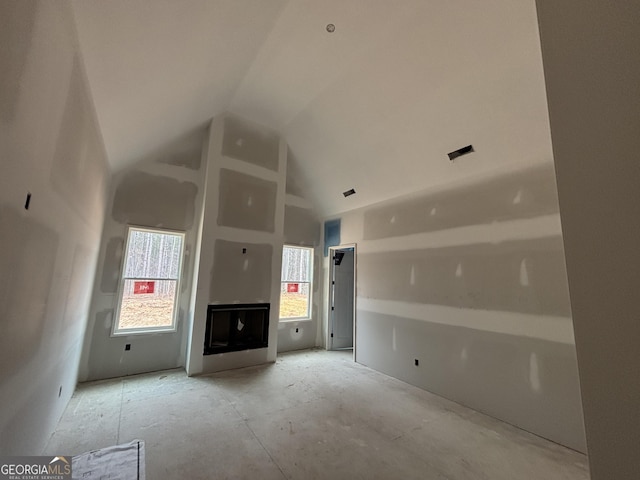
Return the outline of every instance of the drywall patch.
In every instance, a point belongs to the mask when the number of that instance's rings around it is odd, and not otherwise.
[[[288,205],[285,206],[284,229],[284,239],[285,243],[308,246],[315,246],[319,244],[320,240],[320,223],[312,210]]]
[[[257,165],[261,166],[270,170],[278,171],[279,161],[279,136],[261,127],[239,119],[235,117],[226,117],[224,123],[224,132],[222,150],[222,155]]]
[[[394,352],[397,351],[397,340],[396,329],[397,328],[393,327],[392,332],[392,349]]]
[[[520,282],[521,286],[525,287],[529,286],[530,282],[529,281],[529,277],[527,267],[526,259],[521,260],[520,269]]]
[[[409,235],[471,225],[487,224],[492,222],[531,218],[551,214],[558,213],[558,205],[554,171],[552,163],[539,166],[458,189],[434,193],[424,193],[419,196],[391,202],[368,210],[364,214],[364,239],[377,239]]]
[[[275,220],[277,183],[227,169],[221,169],[220,172],[218,225],[259,231],[274,232],[275,228]]]
[[[463,364],[464,364],[467,362],[468,358],[468,353],[466,347],[463,347],[460,354],[460,359]]]
[[[115,193],[112,211],[112,216],[114,220],[123,224],[131,224],[145,226],[156,226],[178,230],[188,230],[193,226],[195,211],[195,200],[198,189],[194,183],[188,182],[181,182],[175,179],[146,173],[138,171],[131,171],[124,176],[117,187]]]
[[[209,299],[211,303],[247,303],[270,302],[273,246],[269,244],[241,243],[217,239],[215,243],[214,252],[214,261],[211,273],[211,283]],[[243,253],[243,248],[246,248],[246,253]]]
[[[562,238],[558,236],[532,240],[514,241],[497,244],[479,244],[429,249],[360,254],[358,260],[358,295],[368,298],[498,311],[509,311],[525,313],[571,317],[562,244]],[[526,268],[526,286],[523,282],[522,257],[527,257]],[[411,274],[406,275],[413,270],[413,284]]]
[[[3,326],[3,334],[0,343],[0,380],[4,380],[7,376],[20,370],[25,363],[40,350],[51,289],[53,285],[54,268],[58,250],[59,238],[57,232],[33,220],[28,216],[22,216],[13,208],[6,206],[0,206],[0,224],[2,228],[2,246],[0,252],[0,321]]]
[[[540,369],[537,354],[535,353],[531,353],[529,361],[529,380],[531,387],[534,392],[539,393],[541,389],[540,373]]]
[[[124,252],[124,240],[120,237],[113,237],[108,240],[105,251],[100,288],[102,293],[117,293],[120,275],[120,270],[122,263],[122,259]]]

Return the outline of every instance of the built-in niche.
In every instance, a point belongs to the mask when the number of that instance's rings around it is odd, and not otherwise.
[[[261,348],[266,348],[268,344],[269,316],[270,303],[259,303],[257,304],[240,304],[208,305],[204,347],[204,355]]]

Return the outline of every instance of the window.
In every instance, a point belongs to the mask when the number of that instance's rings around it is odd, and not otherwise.
[[[280,320],[307,319],[311,318],[311,285],[313,257],[313,248],[285,246],[283,250],[280,303]]]
[[[184,242],[184,233],[146,228],[129,227],[125,254],[120,282],[118,311],[113,331],[114,335],[175,330],[175,321]]]

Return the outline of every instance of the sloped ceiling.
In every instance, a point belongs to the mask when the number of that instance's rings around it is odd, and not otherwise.
[[[308,196],[325,216],[407,193],[493,173],[513,166],[549,161],[552,156],[534,0],[398,0],[81,0],[74,2],[79,38],[109,160],[116,170],[154,154],[170,152],[176,142],[181,145],[213,116],[228,111],[275,129],[285,137],[308,186]],[[471,143],[477,152],[450,163],[446,153]],[[358,194],[344,199],[342,192],[354,187]],[[327,23],[335,24],[335,33],[326,32]]]

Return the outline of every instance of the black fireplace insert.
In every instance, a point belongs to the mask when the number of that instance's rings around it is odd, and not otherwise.
[[[208,355],[227,352],[263,348],[268,346],[269,315],[270,303],[260,303],[256,304],[234,304],[208,305],[204,347],[204,355]]]

